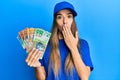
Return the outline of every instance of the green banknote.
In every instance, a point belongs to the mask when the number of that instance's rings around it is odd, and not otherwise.
[[[40,58],[41,60],[43,56],[47,45],[51,35],[52,34],[42,29],[38,28],[36,28],[35,31],[33,40],[36,44],[36,49],[39,49],[41,52],[41,58]]]

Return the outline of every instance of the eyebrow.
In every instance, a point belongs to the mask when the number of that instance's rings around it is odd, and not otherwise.
[[[61,15],[63,14],[58,13],[55,15]],[[73,14],[70,12],[68,14],[67,12],[67,16],[69,14]]]

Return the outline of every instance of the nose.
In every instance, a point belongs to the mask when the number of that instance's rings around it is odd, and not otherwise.
[[[64,16],[63,20],[63,24],[66,24],[67,22],[67,20]]]

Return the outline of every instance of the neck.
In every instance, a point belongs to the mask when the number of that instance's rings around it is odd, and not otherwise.
[[[58,35],[59,39],[63,39],[63,36],[61,32],[60,31]]]

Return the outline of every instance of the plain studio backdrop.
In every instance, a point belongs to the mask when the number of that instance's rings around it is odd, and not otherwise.
[[[120,0],[65,0],[73,4],[75,8],[78,13],[78,16],[76,17],[76,21],[78,28],[80,37],[87,40],[89,44],[91,57],[94,67],[94,69],[90,76],[90,80],[120,80],[120,28]],[[39,27],[44,29],[48,31],[50,31],[52,23],[53,17],[53,9],[55,4],[64,0],[1,0],[0,3],[0,80],[35,80],[34,69],[27,66],[25,62],[26,57],[27,55],[25,52],[17,39],[18,32],[26,27]]]

